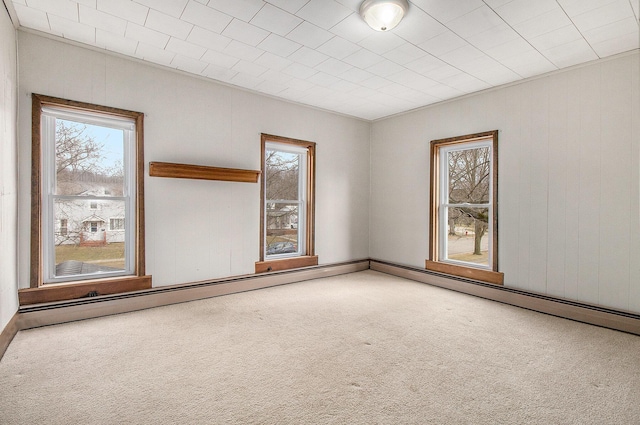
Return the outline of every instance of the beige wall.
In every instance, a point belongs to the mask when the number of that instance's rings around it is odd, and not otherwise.
[[[138,111],[145,113],[145,172],[147,272],[153,275],[154,286],[174,284],[253,273],[255,263],[259,258],[260,189],[258,184],[155,178],[148,177],[148,161],[166,161],[260,170],[260,132],[317,142],[316,250],[321,264],[368,258],[369,148],[370,123],[272,99],[146,64],[19,31],[20,92],[20,217],[29,217],[30,128],[31,122],[29,93],[36,93]],[[29,242],[29,221],[25,219],[19,222],[19,280],[21,288],[28,286]]]
[[[506,286],[640,313],[640,260],[639,183],[640,131],[640,52],[628,54],[503,88],[471,96],[376,122],[372,126],[371,157],[372,178],[370,252],[372,258],[423,267],[428,254],[429,140],[498,129],[499,134],[499,260]]]
[[[16,32],[6,11],[3,6],[0,10],[0,254],[0,332],[18,309],[17,292],[16,246],[17,242],[17,160],[16,153],[17,79]]]

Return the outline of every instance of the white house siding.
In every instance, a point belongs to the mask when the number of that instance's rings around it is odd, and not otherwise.
[[[19,204],[20,217],[29,217],[31,109],[30,92],[137,111],[145,113],[145,170],[146,254],[147,272],[153,276],[153,285],[158,286],[252,273],[260,250],[260,189],[258,184],[148,177],[148,161],[175,162],[260,170],[260,134],[265,133],[317,142],[316,177],[316,251],[321,265],[368,257],[369,151],[370,123],[261,96],[177,72],[19,31],[20,93],[20,195]],[[28,286],[29,244],[29,219],[19,221],[19,280],[21,288]]]
[[[640,313],[640,230],[639,188],[640,142],[640,52],[631,53],[499,89],[478,94],[376,122],[372,125],[370,257],[422,267],[428,255],[429,143],[432,140],[499,129],[499,262],[506,286]]]

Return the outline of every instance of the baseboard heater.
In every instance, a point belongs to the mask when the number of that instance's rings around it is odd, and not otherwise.
[[[640,335],[640,315],[633,313],[578,302],[501,286],[493,285],[454,276],[437,273],[414,267],[392,263],[374,259],[370,259],[370,269],[400,277],[436,286],[527,309],[589,324]]]

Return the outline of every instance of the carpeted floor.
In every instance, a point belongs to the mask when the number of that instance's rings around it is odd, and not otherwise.
[[[500,424],[640,424],[640,337],[565,320],[370,271],[351,274],[108,317],[24,331],[17,335],[0,363],[0,424]]]

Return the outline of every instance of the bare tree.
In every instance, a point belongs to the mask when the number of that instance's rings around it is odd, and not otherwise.
[[[451,151],[448,158],[449,166],[449,203],[458,204],[483,204],[489,202],[490,182],[490,151],[488,147]],[[472,219],[474,227],[474,255],[481,255],[481,240],[488,229],[488,208],[457,207],[451,209],[449,219],[450,235],[457,219]]]

